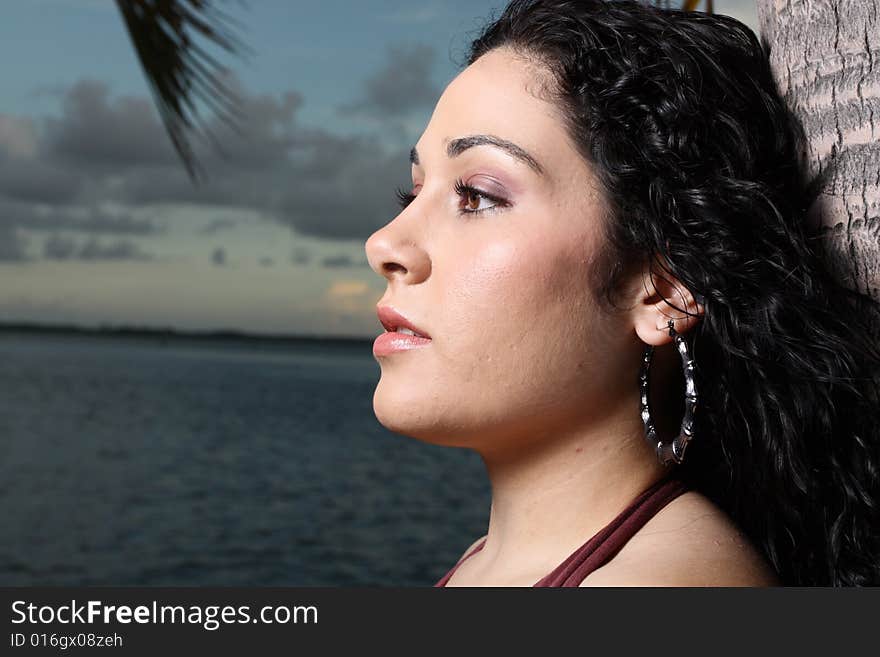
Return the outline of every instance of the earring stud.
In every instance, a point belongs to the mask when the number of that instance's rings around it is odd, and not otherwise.
[[[685,338],[674,330],[674,319],[669,319],[666,327],[675,341],[682,363],[685,382],[685,410],[679,433],[671,442],[665,443],[658,438],[651,416],[648,400],[648,375],[654,350],[653,345],[647,345],[644,351],[639,377],[641,417],[644,425],[646,439],[651,447],[655,449],[659,461],[664,465],[682,463],[687,445],[693,437],[693,427],[698,399],[694,376],[695,364]]]

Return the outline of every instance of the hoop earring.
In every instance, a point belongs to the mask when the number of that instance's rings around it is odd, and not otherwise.
[[[694,377],[694,361],[684,337],[674,330],[674,320],[670,319],[667,323],[670,336],[674,336],[677,349],[681,358],[685,382],[685,411],[678,436],[668,443],[663,443],[658,437],[652,420],[648,403],[648,374],[654,350],[654,346],[646,345],[639,376],[641,417],[644,425],[646,439],[651,447],[655,449],[659,461],[664,465],[682,463],[687,445],[693,437],[693,424],[698,400]]]

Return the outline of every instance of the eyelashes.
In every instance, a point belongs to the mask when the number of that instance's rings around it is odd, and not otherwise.
[[[415,195],[409,192],[405,192],[402,187],[398,187],[395,192],[395,194],[398,200],[398,203],[401,209],[405,208],[415,199]]]
[[[453,185],[453,189],[460,199],[465,202],[465,207],[459,206],[458,211],[460,215],[467,215],[476,214],[498,210],[510,206],[510,202],[496,195],[491,194],[464,183],[461,179],[457,179]],[[406,191],[398,187],[395,192],[400,208],[404,209],[415,199],[416,195]],[[477,200],[478,205],[484,200],[488,201],[494,204],[488,207],[482,208],[478,207],[469,209],[469,201]]]

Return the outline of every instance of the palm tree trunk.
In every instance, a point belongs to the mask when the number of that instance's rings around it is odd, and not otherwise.
[[[813,177],[824,172],[829,176],[810,210],[811,225],[822,232],[822,246],[831,270],[842,284],[880,300],[880,5],[880,0],[756,0],[760,37],[769,45],[771,65],[780,90],[803,125],[808,142],[809,176]]]

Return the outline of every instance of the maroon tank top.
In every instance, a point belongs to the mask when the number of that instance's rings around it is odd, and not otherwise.
[[[535,587],[578,587],[587,575],[609,561],[640,528],[664,506],[689,489],[685,483],[676,477],[674,471],[660,479],[634,499],[632,503],[608,524],[562,562],[550,573],[534,584]],[[483,548],[486,541],[485,537],[473,550],[461,558],[434,586],[445,587],[447,582],[462,562]]]

